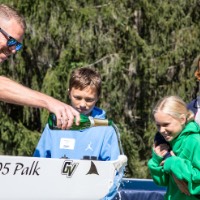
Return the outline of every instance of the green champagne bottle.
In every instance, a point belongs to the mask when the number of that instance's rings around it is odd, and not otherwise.
[[[74,122],[70,129],[71,130],[81,130],[92,127],[97,126],[108,126],[113,125],[113,121],[112,120],[104,119],[97,119],[90,116],[85,116],[87,115],[80,114],[80,122],[78,126],[76,124],[76,119],[74,119]],[[56,115],[54,113],[50,113],[49,116],[48,120],[49,128],[53,130],[57,130],[61,129],[57,127],[57,122]]]

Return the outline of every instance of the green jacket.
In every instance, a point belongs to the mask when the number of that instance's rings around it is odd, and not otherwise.
[[[162,186],[167,186],[167,191],[165,195],[165,200],[195,200],[199,199],[194,196],[196,195],[200,195],[200,128],[197,123],[193,122],[189,122],[185,127],[179,135],[174,139],[170,143],[172,150],[176,156],[172,156],[166,159],[164,163],[164,166],[160,166],[161,161],[162,163],[163,158],[159,156],[153,151],[152,154],[152,158],[149,160],[148,165],[151,175],[155,183]],[[191,195],[189,196],[182,193],[177,186],[172,177],[172,172],[178,179],[183,180],[188,182],[188,188]]]

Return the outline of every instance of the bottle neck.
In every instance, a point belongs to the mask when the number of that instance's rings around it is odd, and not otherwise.
[[[89,120],[92,121],[93,119],[93,122],[91,122],[91,126],[107,126],[112,125],[112,121],[107,119],[100,119],[99,119],[94,118]]]

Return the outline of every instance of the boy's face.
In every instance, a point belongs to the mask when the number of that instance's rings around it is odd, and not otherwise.
[[[69,91],[69,99],[70,97],[72,107],[82,114],[89,115],[94,107],[96,103],[98,100],[97,92],[95,88],[90,86],[88,86],[82,90],[73,88]]]

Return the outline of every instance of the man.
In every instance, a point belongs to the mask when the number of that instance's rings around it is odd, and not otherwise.
[[[76,123],[79,124],[80,118],[79,113],[75,109],[68,105],[47,95],[31,89],[24,86],[6,77],[0,76],[0,100],[10,103],[27,106],[35,107],[40,108],[44,108],[56,114],[57,118],[57,125],[63,129],[67,129],[71,127],[73,122],[75,116],[77,118]],[[26,28],[26,24],[24,18],[14,9],[4,4],[0,4],[0,63],[1,63],[8,59],[9,56],[16,53],[22,48],[22,42],[23,38]]]

